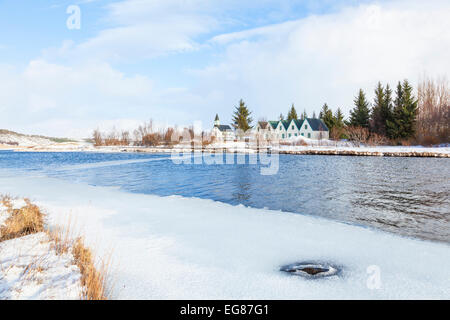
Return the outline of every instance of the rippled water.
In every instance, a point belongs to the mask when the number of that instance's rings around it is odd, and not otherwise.
[[[450,243],[450,160],[436,158],[364,157],[293,155],[280,155],[279,172],[274,175],[265,176],[260,174],[260,166],[247,164],[221,165],[175,165],[167,155],[141,154],[59,153],[26,153],[0,152],[0,168],[39,173],[68,180],[103,186],[120,186],[124,191],[162,195],[178,195],[211,199],[229,203],[313,215],[356,224],[374,227],[399,234]]]

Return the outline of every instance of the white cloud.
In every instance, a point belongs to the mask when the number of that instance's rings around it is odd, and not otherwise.
[[[174,124],[185,125],[201,117],[202,109],[191,108],[197,105],[204,106],[208,95],[203,98],[191,93],[185,88],[158,88],[149,77],[140,75],[126,76],[106,63],[86,64],[71,66],[64,66],[50,63],[44,60],[33,60],[22,71],[6,66],[0,66],[0,99],[0,128],[8,128],[27,133],[42,134],[54,136],[85,137],[89,136],[94,128],[99,127],[105,129],[116,127],[116,129],[135,129],[136,125],[153,118],[158,125]]]
[[[198,9],[209,2],[202,0],[193,0],[189,1],[181,0],[130,0],[112,3],[106,6],[107,16],[102,20],[111,26],[101,31],[95,36],[80,43],[65,42],[61,48],[45,49],[44,54],[47,59],[62,58],[68,61],[98,60],[112,62],[134,62],[169,54],[197,50],[200,45],[194,40],[198,36],[209,32],[218,25],[213,17]]]
[[[23,71],[0,65],[0,128],[8,128],[31,133],[79,137],[86,136],[96,127],[130,128],[150,118],[162,123],[185,125],[201,119],[207,128],[217,111],[223,122],[229,122],[233,107],[242,97],[252,110],[255,119],[261,116],[275,117],[281,112],[286,113],[291,103],[295,103],[299,112],[306,108],[310,114],[326,101],[332,108],[341,107],[346,111],[351,107],[353,98],[360,86],[371,96],[377,80],[395,85],[396,81],[408,78],[414,82],[423,71],[433,75],[449,74],[450,68],[448,56],[450,49],[450,3],[442,1],[400,1],[343,8],[336,12],[233,33],[223,34],[201,43],[196,42],[196,36],[206,32],[220,20],[209,14],[212,5],[200,1],[154,1],[132,0],[110,5],[108,19],[116,26],[100,32],[98,36],[80,44],[66,41],[55,55],[71,57],[77,52],[78,58],[65,64],[55,63],[50,54],[30,62]],[[164,53],[196,50],[214,60],[208,66],[191,71],[180,86],[162,86],[156,75],[128,75],[110,66],[110,60],[155,57]],[[178,79],[179,70],[164,75],[166,79]],[[205,43],[209,46],[207,52],[202,51]]]
[[[41,130],[46,134],[61,134],[66,135],[70,127],[77,128],[84,127],[84,124],[95,125],[95,121],[102,118],[108,119],[124,117],[124,114],[137,114],[154,99],[153,82],[142,76],[127,77],[105,64],[99,64],[70,67],[52,64],[42,60],[36,60],[30,62],[25,69],[21,71],[5,67],[0,69],[0,78],[2,83],[7,84],[0,87],[0,107],[2,114],[0,121],[0,127],[24,127],[33,131]]]
[[[311,16],[303,19],[246,31],[215,36],[210,42],[224,47],[224,54],[216,63],[196,72],[203,81],[201,87],[206,91],[221,89],[223,96],[238,99],[241,95],[258,114],[273,117],[281,112],[285,113],[291,102],[295,102],[299,110],[307,109],[310,113],[314,110],[318,111],[323,103],[327,102],[335,108],[342,107],[347,111],[352,104],[353,96],[361,86],[371,95],[377,81],[389,82],[394,86],[396,81],[408,78],[414,82],[424,70],[432,75],[446,73],[450,70],[450,62],[446,53],[450,51],[450,27],[449,22],[450,4],[442,2],[425,3],[397,1],[385,4],[364,5],[344,9],[336,13],[318,16]]]

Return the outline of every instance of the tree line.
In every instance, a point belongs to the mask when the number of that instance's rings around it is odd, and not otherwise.
[[[191,143],[195,140],[199,142],[203,145],[208,145],[214,141],[214,136],[211,136],[210,132],[201,131],[201,134],[195,134],[193,126],[181,128],[175,127],[156,128],[153,124],[153,120],[144,123],[131,132],[127,130],[118,131],[114,128],[108,132],[102,132],[98,129],[94,130],[92,136],[92,143],[96,146],[138,146],[149,147],[162,146],[169,147],[175,144],[182,143]]]
[[[348,139],[359,143],[380,144],[408,144],[415,143],[425,145],[430,145],[450,142],[450,88],[445,78],[436,79],[426,78],[419,82],[416,98],[413,88],[408,80],[399,81],[394,92],[388,84],[377,83],[374,90],[374,99],[372,103],[369,102],[363,89],[359,90],[353,101],[354,106],[350,111],[349,118],[345,119],[342,109],[338,108],[334,111],[325,103],[320,111],[319,116],[329,129],[329,135],[332,140]],[[146,146],[169,145],[173,144],[172,135],[181,131],[176,127],[169,127],[165,129],[154,130],[152,120],[136,128],[131,135],[128,131],[117,132],[114,128],[110,133],[103,133],[98,130],[94,130],[92,138],[95,145],[129,145]],[[252,113],[241,98],[232,115],[232,126],[245,132],[252,128]],[[279,120],[306,119],[308,115],[305,109],[299,116],[293,103],[287,113],[287,118],[280,114]],[[214,141],[209,132],[202,132],[201,139],[205,145]],[[181,129],[194,138],[194,131],[191,127]],[[314,111],[311,118],[317,118]]]
[[[342,111],[338,108],[334,115],[325,103],[319,116],[331,131],[330,137],[335,139],[342,138],[352,138],[355,132],[364,139],[373,139],[393,144],[407,144],[414,143],[426,145],[449,142],[450,104],[450,89],[445,79],[434,80],[428,79],[419,81],[418,92],[418,98],[414,94],[412,85],[406,79],[398,82],[394,94],[388,83],[384,85],[378,81],[374,91],[374,99],[371,105],[367,99],[365,93],[361,88],[354,100],[354,106],[350,113],[349,120],[343,120]]]
[[[409,144],[414,143],[428,145],[450,142],[450,90],[447,80],[443,78],[436,80],[427,78],[419,82],[417,97],[413,93],[413,87],[407,79],[398,82],[394,93],[388,83],[384,85],[379,81],[375,87],[373,104],[369,102],[363,89],[359,89],[358,93],[353,101],[354,105],[347,121],[341,108],[337,108],[334,113],[326,102],[318,115],[329,129],[331,140],[347,139],[364,143],[368,142],[375,144],[387,143],[394,144]],[[233,114],[233,127],[245,131],[251,128],[251,113],[243,100],[241,99]],[[308,117],[306,110],[299,116],[293,103],[287,113],[287,119],[281,113],[278,120],[304,119]],[[315,111],[311,118],[316,118]]]

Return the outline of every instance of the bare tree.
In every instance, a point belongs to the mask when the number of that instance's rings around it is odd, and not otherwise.
[[[124,131],[124,129],[121,133],[121,144],[124,145],[128,146],[130,143],[130,135],[129,131]]]
[[[450,88],[447,79],[444,77],[436,79],[425,77],[420,82],[418,88],[418,101],[417,132],[417,137],[420,143],[429,144],[434,144],[440,142],[449,142],[450,130]]]
[[[346,133],[350,141],[352,141],[354,145],[359,147],[361,143],[367,143],[369,136],[369,131],[367,128],[356,126],[348,126],[346,129]]]
[[[100,133],[99,129],[95,129],[93,133],[93,141],[95,146],[99,146],[103,145],[103,141],[101,131]]]

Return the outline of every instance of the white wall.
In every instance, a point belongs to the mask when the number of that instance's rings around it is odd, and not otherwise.
[[[286,134],[287,132],[286,138],[289,138],[293,138],[299,135],[299,131],[294,121],[292,119],[291,121],[288,128]],[[289,137],[289,133],[291,136]]]

